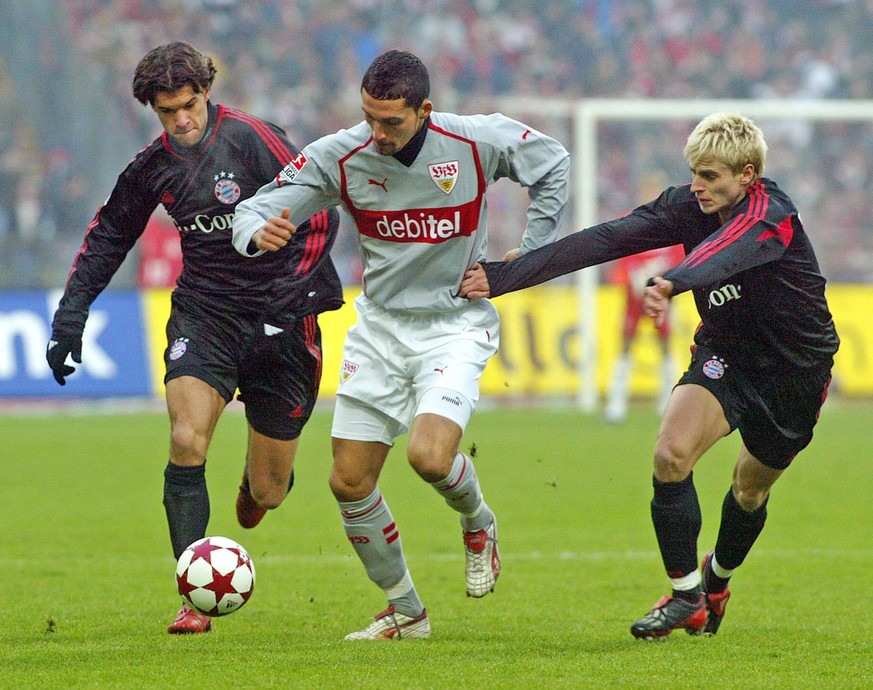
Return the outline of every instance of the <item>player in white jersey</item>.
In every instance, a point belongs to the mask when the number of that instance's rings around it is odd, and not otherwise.
[[[320,210],[340,203],[356,222],[363,268],[363,289],[355,304],[359,320],[347,334],[332,431],[334,462],[329,484],[340,508],[345,530],[369,577],[384,591],[389,605],[369,626],[346,639],[430,637],[430,622],[408,572],[396,525],[376,482],[395,438],[409,430],[408,463],[459,513],[466,556],[466,594],[479,598],[492,591],[500,569],[495,515],[485,501],[470,457],[459,451],[461,439],[479,396],[479,380],[499,341],[499,318],[490,301],[461,299],[456,293],[466,270],[486,254],[486,187],[504,176],[529,189],[530,202],[520,255],[555,240],[568,195],[570,156],[560,143],[527,126],[498,114],[466,116],[433,112],[426,67],[411,53],[390,51],[376,58],[364,76],[361,88],[364,122],[311,143],[269,184],[237,206],[232,242],[240,253],[251,256],[283,247],[301,222]]]

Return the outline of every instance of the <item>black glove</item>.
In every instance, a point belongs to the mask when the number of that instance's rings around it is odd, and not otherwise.
[[[75,371],[75,367],[65,364],[68,355],[72,355],[73,362],[81,363],[81,359],[82,341],[81,337],[76,338],[70,337],[59,337],[55,340],[54,337],[48,343],[46,353],[46,358],[49,365],[58,384],[65,385],[65,377],[70,375]]]

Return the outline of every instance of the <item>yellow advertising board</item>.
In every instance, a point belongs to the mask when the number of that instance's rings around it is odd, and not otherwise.
[[[143,298],[147,342],[152,362],[153,388],[157,395],[163,396],[164,392],[163,378],[165,373],[165,367],[163,355],[167,346],[166,333],[166,326],[170,313],[172,289],[167,288],[145,290]]]
[[[499,352],[489,363],[481,382],[482,396],[504,397],[573,396],[578,390],[581,353],[577,293],[575,287],[543,285],[497,298],[493,301],[501,316],[501,339]],[[868,396],[873,394],[873,286],[836,284],[828,287],[828,299],[842,343],[835,362],[833,390],[847,396]],[[596,328],[597,388],[601,393],[607,388],[611,370],[621,348],[621,326],[624,313],[623,296],[620,288],[608,284],[598,290],[596,302]],[[359,292],[358,288],[347,288],[345,294],[346,304],[338,311],[324,313],[318,318],[322,331],[324,361],[321,395],[335,395],[340,372],[343,338],[356,318],[352,302]],[[643,318],[631,352],[634,364],[630,382],[632,396],[655,396],[658,390],[661,355],[655,330],[650,320]],[[148,334],[157,394],[163,395],[163,353],[166,343],[164,331],[170,308],[169,290],[148,290],[145,301]],[[670,347],[681,372],[687,364],[692,336],[699,321],[690,293],[674,299]]]

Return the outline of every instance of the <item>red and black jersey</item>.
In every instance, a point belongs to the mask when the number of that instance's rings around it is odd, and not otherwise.
[[[173,299],[222,304],[229,311],[260,316],[276,322],[288,322],[295,317],[340,308],[343,290],[329,255],[338,230],[339,216],[336,208],[320,212],[301,225],[287,247],[250,260],[238,254],[231,242],[234,213],[237,203],[253,194],[263,185],[271,181],[298,152],[280,128],[246,113],[210,103],[207,129],[202,141],[193,147],[180,147],[165,133],[139,152],[120,175],[112,192],[91,223],[75,259],[52,328],[56,335],[81,335],[91,303],[106,286],[145,229],[148,220],[159,203],[165,207],[180,234],[183,264]]]
[[[587,228],[512,261],[484,264],[492,297],[549,280],[563,274],[653,248],[681,244],[687,256],[662,276],[673,283],[674,295],[691,289],[702,322],[695,336],[695,342],[739,356],[754,366],[779,365],[814,367],[831,361],[840,343],[825,297],[825,281],[793,201],[771,180],[762,177],[750,189],[723,225],[716,214],[703,214],[689,185],[668,188],[656,200],[639,207],[625,217]]]

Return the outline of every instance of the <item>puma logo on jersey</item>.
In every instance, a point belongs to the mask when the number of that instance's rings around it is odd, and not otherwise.
[[[383,189],[384,192],[387,193],[387,188],[386,184],[388,179],[386,177],[381,183],[371,178],[368,180],[368,184],[371,185],[377,186]]]
[[[524,140],[527,140],[528,136],[531,132],[533,130],[527,129],[522,136],[523,141]]]

